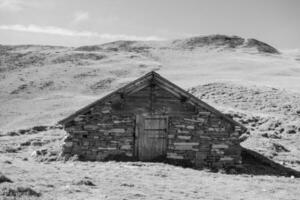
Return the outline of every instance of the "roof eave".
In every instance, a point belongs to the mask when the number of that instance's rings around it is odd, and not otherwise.
[[[104,101],[109,98],[116,94],[123,93],[124,90],[130,86],[131,86],[140,81],[147,78],[147,77],[151,78],[154,77],[154,74],[157,74],[153,71],[150,72],[139,78],[118,89],[117,90],[112,92],[105,96],[80,109],[67,117],[59,121],[58,120],[58,124],[64,125],[69,122],[73,120],[76,116],[81,114],[86,111],[93,106]]]
[[[200,106],[204,107],[208,110],[216,114],[221,117],[237,126],[241,127],[242,130],[245,131],[248,129],[242,125],[231,118],[222,113],[206,103],[201,100],[193,95],[189,93],[173,83],[159,75],[159,74],[153,71],[151,71],[143,76],[118,89],[117,90],[112,92],[98,100],[86,106],[67,117],[59,121],[58,124],[64,125],[69,122],[73,120],[78,115],[82,114],[95,105],[104,101],[116,94],[122,93],[128,88],[133,86],[140,81],[147,78],[151,79],[158,78],[156,79],[161,79],[161,81],[166,83],[169,87],[174,88],[182,94],[188,97],[191,101]]]

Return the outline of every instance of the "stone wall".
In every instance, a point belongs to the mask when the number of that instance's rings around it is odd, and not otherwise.
[[[78,116],[71,122],[66,125],[65,130],[69,133],[65,140],[63,147],[63,153],[68,156],[75,155],[75,154],[79,155],[82,160],[97,160],[118,159],[122,158],[129,159],[133,157],[134,145],[134,124],[135,116],[130,114],[125,115],[123,114],[113,114],[109,105],[102,105],[95,107],[87,114]]]
[[[185,163],[200,168],[205,167],[220,168],[229,165],[234,165],[240,163],[240,154],[241,148],[239,144],[239,137],[241,128],[230,123],[226,120],[217,116],[203,107],[196,106],[174,96],[167,91],[157,87],[151,88],[147,87],[133,94],[127,96],[121,95],[94,105],[83,115],[79,115],[71,121],[65,124],[65,129],[68,133],[63,146],[63,153],[67,156],[71,156],[77,154],[82,160],[107,160],[111,159],[134,160],[138,158],[135,154],[135,119],[136,114],[149,113],[153,113],[168,116],[168,133],[166,161],[169,161],[181,164]]]
[[[241,149],[239,142],[240,127],[234,127],[230,124],[208,112],[198,112],[200,114],[189,117],[170,117],[169,120],[168,143],[167,158],[171,160],[177,160],[177,162],[187,162],[191,165],[195,166],[199,168],[206,167],[214,167],[219,168],[241,163],[240,153]]]

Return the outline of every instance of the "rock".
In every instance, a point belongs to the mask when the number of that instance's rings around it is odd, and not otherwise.
[[[125,133],[125,129],[119,128],[115,128],[113,129],[112,129],[108,132],[113,133]]]
[[[235,160],[233,158],[228,156],[223,156],[225,157],[220,158],[220,161],[230,161]]]
[[[0,196],[9,197],[14,197],[14,199],[18,198],[19,199],[28,199],[22,197],[27,196],[29,200],[30,199],[32,198],[29,196],[40,197],[41,195],[41,193],[37,192],[31,188],[30,187],[16,186],[5,186],[0,193]]]
[[[280,52],[278,50],[271,46],[265,43],[255,39],[248,39],[246,43],[245,48],[256,48],[259,52],[266,53],[275,54],[279,54]]]
[[[167,153],[167,158],[172,159],[183,159],[185,158],[181,155],[176,154],[178,153]]]
[[[47,149],[40,149],[35,151],[30,155],[35,158],[36,161],[43,162],[51,162],[59,160],[63,158],[63,160],[67,160],[69,159],[64,159],[60,154],[58,157],[58,153],[55,151],[50,151]]]
[[[57,156],[51,156],[47,158],[46,161],[50,162],[57,161],[58,160]]]
[[[189,131],[185,130],[182,130],[178,129],[177,132],[179,134],[189,134]]]
[[[96,125],[85,125],[84,128],[86,130],[97,130],[98,128],[98,126]]]
[[[272,134],[271,133],[269,137],[273,139],[281,139],[281,136],[277,134],[279,133],[276,132]]]
[[[26,129],[22,129],[18,131],[19,133],[23,135],[24,134],[25,134],[30,130]]]
[[[42,149],[34,151],[33,151],[31,155],[33,157],[37,157],[42,155],[46,155],[48,152],[48,150],[46,149]]]
[[[131,145],[122,145],[120,148],[120,149],[125,150],[130,150],[131,149]]]
[[[0,172],[0,184],[6,182],[12,183],[13,181],[2,174]]]
[[[177,138],[179,139],[186,140],[190,140],[191,138],[191,136],[178,135]]]
[[[287,149],[282,145],[277,143],[273,143],[273,149],[277,152],[291,152]]]
[[[48,149],[41,149],[40,151],[42,155],[46,155],[48,153]]]
[[[22,149],[21,147],[14,147],[6,146],[5,151],[5,152],[10,153],[16,153]]]
[[[290,134],[296,134],[296,130],[287,130],[287,133]]]
[[[78,122],[83,121],[85,116],[83,115],[84,116],[80,115],[74,118],[75,123],[76,122]]]
[[[68,148],[69,148],[73,146],[73,142],[64,142],[63,146],[67,147]]]
[[[186,126],[187,129],[195,129],[195,127],[191,125]]]
[[[259,129],[262,131],[272,131],[279,127],[281,124],[281,122],[280,121],[269,119],[271,120],[266,121],[265,123],[261,125]]]
[[[260,136],[267,138],[277,139],[281,139],[281,135],[280,137],[277,132],[273,132],[275,133],[264,133]]]
[[[134,184],[130,184],[124,183],[122,184],[121,185],[121,186],[130,187],[134,187]]]
[[[213,144],[212,147],[214,149],[227,149],[229,146],[226,144]]]
[[[76,185],[81,185],[92,186],[96,186],[91,180],[90,181],[88,177],[83,177],[85,178],[79,181],[74,183]]]
[[[12,162],[10,161],[6,160],[2,163],[8,164],[12,164]]]
[[[244,125],[245,125],[249,124],[249,120],[245,119],[241,119],[240,122],[241,123]]]
[[[63,138],[63,141],[68,142],[72,141],[73,137],[69,134],[67,135]],[[75,132],[80,134],[82,133],[85,134],[89,133],[86,131],[77,131],[79,132]]]
[[[297,132],[297,127],[294,125],[288,125],[286,128],[286,133],[289,134],[296,134]]]
[[[32,141],[31,144],[33,146],[41,146],[44,144],[40,141],[36,140],[34,141]]]
[[[33,151],[31,155],[33,157],[37,157],[42,154],[41,153],[39,150],[38,150],[34,151]]]
[[[245,133],[243,134],[239,137],[239,141],[242,142],[249,138],[249,135]]]
[[[48,128],[48,126],[36,126],[31,128],[33,129],[31,130],[39,132],[44,131],[46,131]]]
[[[269,138],[269,137],[268,133],[264,133],[260,136],[267,138]]]
[[[67,157],[67,161],[68,160],[73,162],[74,161],[79,161],[80,159],[78,155],[76,153],[75,155]]]
[[[32,141],[28,141],[21,143],[20,146],[30,146],[31,142]]]
[[[17,132],[13,131],[9,132],[5,135],[10,136],[19,136],[19,134]]]
[[[281,133],[283,133],[285,129],[284,128],[280,128],[279,131]]]

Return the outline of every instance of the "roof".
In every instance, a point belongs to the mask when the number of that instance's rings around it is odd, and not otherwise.
[[[152,71],[135,80],[111,93],[96,101],[86,106],[79,110],[62,120],[57,123],[61,124],[65,124],[73,120],[76,116],[81,115],[89,111],[91,108],[99,103],[104,102],[117,95],[126,94],[131,94],[136,92],[142,89],[150,84],[154,81],[166,90],[178,97],[186,99],[190,103],[204,108],[218,116],[231,123],[242,128],[242,129],[246,130],[246,128],[242,125],[214,108],[193,95],[189,93],[173,83],[164,78],[157,73]]]

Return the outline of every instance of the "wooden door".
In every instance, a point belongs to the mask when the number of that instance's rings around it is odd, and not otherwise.
[[[136,142],[137,146],[136,147],[138,159],[142,161],[153,161],[162,159],[166,156],[167,140],[167,135],[168,121],[166,116],[146,116],[138,115],[136,119],[136,138],[137,138]]]

